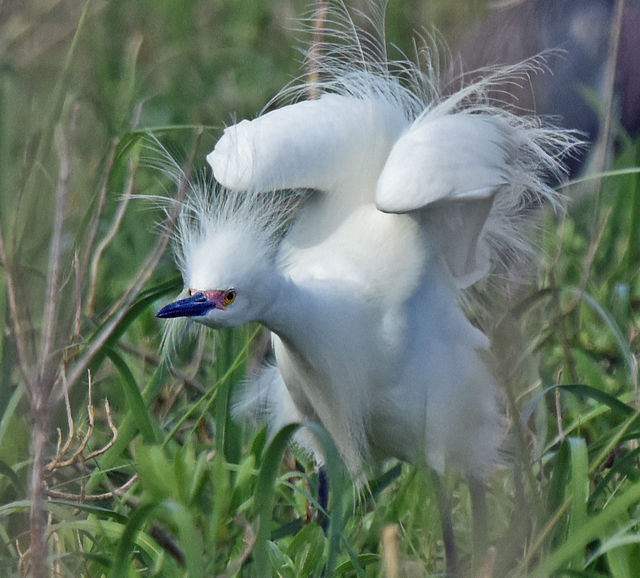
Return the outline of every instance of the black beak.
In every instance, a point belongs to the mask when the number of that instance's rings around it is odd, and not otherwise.
[[[156,317],[161,318],[192,317],[201,316],[205,314],[210,310],[216,307],[214,302],[208,300],[203,293],[197,293],[189,297],[176,301],[165,306],[156,314]]]

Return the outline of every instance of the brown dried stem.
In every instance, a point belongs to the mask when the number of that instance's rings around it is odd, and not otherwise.
[[[115,496],[119,496],[123,495],[135,484],[138,479],[138,474],[135,474],[126,482],[120,486],[110,491],[99,494],[84,494],[84,486],[80,493],[72,493],[57,491],[58,490],[47,489],[47,495],[52,498],[80,502],[84,502],[99,501],[111,499]]]
[[[82,436],[78,435],[80,442],[78,446],[71,456],[65,459],[64,457],[67,453],[76,434],[68,394],[68,386],[65,379],[64,395],[67,412],[67,418],[69,426],[68,437],[62,446],[59,433],[58,449],[55,458],[45,466],[45,471],[51,473],[58,469],[70,466],[80,462],[84,463],[103,454],[114,445],[118,438],[118,431],[114,424],[110,407],[108,400],[105,400],[105,410],[107,423],[112,433],[111,440],[103,447],[90,453],[85,456],[84,452],[93,434],[95,427],[95,410],[92,401],[92,379],[89,371],[88,384],[88,395],[89,399],[87,407],[89,426],[86,433]]]
[[[58,429],[59,438],[55,457],[44,468],[48,476],[60,469],[78,464],[83,464],[106,453],[116,442],[118,438],[118,431],[114,423],[109,403],[106,399],[104,405],[107,423],[112,434],[111,438],[104,446],[85,455],[84,453],[95,428],[95,412],[92,400],[92,378],[89,372],[88,385],[88,395],[89,399],[87,407],[89,423],[88,431],[81,437],[78,433],[79,444],[70,457],[65,458],[73,440],[76,436],[76,431],[73,419],[68,393],[68,385],[66,379],[63,379],[64,387],[64,395],[67,412],[68,430],[67,439],[62,443],[62,435]],[[84,486],[79,494],[63,492],[46,488],[46,492],[49,497],[79,501],[95,501],[107,499],[125,492],[130,488],[137,479],[137,474],[123,485],[109,492],[89,495],[85,494]]]
[[[308,63],[309,71],[308,75],[309,85],[309,98],[313,99],[318,97],[318,93],[315,86],[320,80],[320,63],[322,56],[322,45],[324,37],[324,29],[328,14],[330,4],[329,0],[316,0],[316,6],[313,19],[313,27],[311,43],[308,54]]]
[[[56,370],[48,364],[55,335],[60,302],[60,288],[59,284],[62,252],[62,237],[63,231],[66,199],[68,190],[70,170],[69,152],[67,142],[61,126],[57,126],[55,133],[56,148],[59,156],[59,164],[58,179],[55,194],[55,203],[52,234],[49,249],[49,254],[46,292],[45,297],[38,376],[39,387],[46,388],[46,384],[52,377],[51,372]],[[45,402],[49,392],[42,391]]]

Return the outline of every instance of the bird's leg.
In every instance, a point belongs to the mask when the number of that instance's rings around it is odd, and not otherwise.
[[[469,476],[468,481],[470,495],[472,516],[472,540],[473,548],[472,555],[474,576],[476,575],[479,569],[484,565],[488,550],[488,538],[487,533],[488,529],[486,495],[486,487],[483,481],[473,476]]]
[[[432,470],[432,479],[438,505],[440,515],[442,535],[445,553],[446,571],[446,576],[451,577],[455,577],[459,576],[459,562],[453,529],[449,496],[444,484],[441,476]]]
[[[318,506],[317,516],[318,522],[325,534],[327,533],[329,520],[327,512],[328,512],[329,492],[329,484],[326,466],[323,465],[318,468],[318,492],[317,496]]]

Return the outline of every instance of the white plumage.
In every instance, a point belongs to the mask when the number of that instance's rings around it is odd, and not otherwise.
[[[461,303],[462,291],[488,274],[495,256],[528,250],[518,229],[524,205],[531,199],[556,199],[544,179],[561,175],[560,155],[575,143],[570,134],[541,127],[536,120],[520,118],[486,104],[482,98],[490,79],[442,99],[433,88],[438,80],[409,62],[387,63],[382,41],[360,43],[354,34],[332,31],[339,41],[320,47],[325,56],[317,83],[303,85],[298,95],[313,87],[319,98],[296,102],[227,128],[208,159],[217,181],[227,189],[208,191],[196,186],[184,208],[178,233],[178,260],[190,295],[160,310],[159,317],[188,316],[210,327],[227,327],[257,320],[272,331],[277,367],[267,367],[246,395],[267,407],[273,428],[297,421],[320,423],[331,434],[349,470],[358,477],[372,461],[392,457],[427,465],[441,472],[450,467],[477,478],[485,474],[495,460],[501,429],[494,379],[486,365],[489,339],[466,318]],[[322,460],[322,454],[310,433],[300,433],[298,441]],[[299,198],[297,206],[288,203],[282,189]]]

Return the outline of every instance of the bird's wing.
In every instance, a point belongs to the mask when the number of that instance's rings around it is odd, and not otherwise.
[[[245,120],[226,129],[207,159],[213,169],[216,180],[230,189],[254,192],[298,188],[312,188],[328,192],[352,190],[354,182],[362,185],[362,178],[369,178],[371,190],[393,144],[400,133],[408,125],[401,108],[383,99],[373,97],[363,98],[334,94],[324,94],[319,99],[299,102],[267,113],[251,121]]]
[[[510,149],[514,147],[514,130],[502,118],[479,114],[462,113],[436,116],[432,119],[428,113],[416,121],[412,126],[395,144],[378,179],[375,196],[376,205],[381,211],[393,213],[414,212],[443,256],[458,286],[464,289],[488,273],[490,263],[490,252],[483,240],[483,230],[493,204],[496,192],[510,182]]]
[[[378,179],[375,201],[379,209],[385,212],[400,213],[419,209],[437,202],[474,200],[487,198],[501,185],[507,182],[507,153],[505,149],[508,125],[500,119],[477,114],[460,113],[432,119],[427,115],[417,120],[414,124],[395,144]]]

